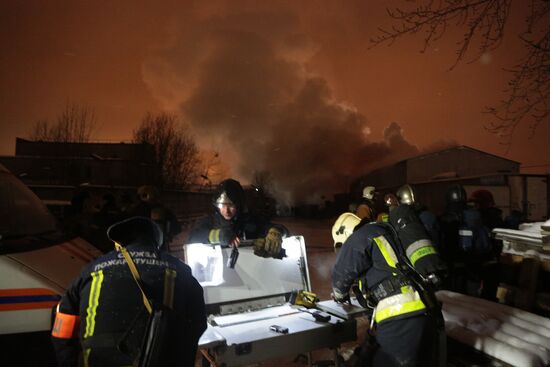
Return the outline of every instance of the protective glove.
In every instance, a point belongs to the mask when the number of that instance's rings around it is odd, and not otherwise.
[[[333,288],[332,294],[331,294],[334,301],[338,303],[351,303],[350,296],[348,292],[343,293],[339,290],[335,288]]]
[[[254,254],[261,257],[269,257],[269,256],[265,250],[265,238],[260,238],[255,240],[254,241],[254,246],[253,244],[254,250]]]
[[[282,247],[282,235],[280,231],[273,227],[274,228],[270,228],[265,238],[265,250],[273,256],[277,256],[280,252]]]
[[[254,241],[254,251],[255,255],[263,257],[268,257],[279,258],[279,259],[283,257],[281,253],[282,245],[282,235],[280,231],[275,228],[270,228],[265,238],[259,238]]]

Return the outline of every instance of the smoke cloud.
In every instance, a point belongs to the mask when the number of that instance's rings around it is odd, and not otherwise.
[[[347,191],[352,179],[380,166],[419,154],[419,148],[407,141],[400,125],[394,121],[384,129],[384,140],[379,142],[369,141],[370,124],[367,117],[352,106],[336,99],[326,80],[308,71],[308,61],[319,48],[302,29],[299,18],[284,9],[264,11],[230,10],[198,9],[194,16],[176,24],[186,25],[171,28],[169,42],[153,52],[143,67],[143,75],[151,90],[167,109],[178,109],[193,127],[201,145],[219,152],[223,161],[230,164],[235,177],[249,182],[256,171],[270,173],[279,198],[289,203],[318,202],[336,192]]]

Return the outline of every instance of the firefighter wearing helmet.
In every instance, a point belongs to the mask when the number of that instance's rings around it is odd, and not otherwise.
[[[355,213],[360,219],[368,222],[372,222],[376,220],[377,216],[375,209],[375,205],[374,198],[375,200],[376,191],[374,186],[365,186],[362,192],[362,198],[357,207]]]
[[[415,201],[415,197],[414,192],[411,186],[407,184],[406,184],[402,186],[397,190],[396,195],[399,200],[400,204],[412,205]]]
[[[259,256],[266,257],[282,258],[284,254],[282,247],[282,239],[288,235],[288,230],[284,226],[272,223],[262,218],[252,216],[247,212],[246,207],[244,190],[239,182],[230,178],[219,183],[213,199],[213,212],[197,222],[190,232],[187,243],[206,243],[219,244],[236,248],[240,245],[241,240],[254,240],[254,253]]]
[[[176,236],[181,232],[181,226],[177,219],[176,215],[165,205],[161,201],[161,194],[157,187],[149,185],[145,185],[138,188],[137,192],[140,202],[129,210],[129,216],[136,216],[147,217],[153,220],[163,232],[163,245],[168,245],[172,240]]]
[[[379,213],[377,217],[377,222],[388,222],[389,218],[389,216],[388,212],[390,212],[394,209],[399,205],[399,201],[397,197],[393,194],[391,193],[387,193],[389,194],[384,195],[384,203],[387,208],[387,212],[385,211]]]
[[[498,252],[489,230],[483,223],[479,209],[467,203],[467,194],[463,186],[455,184],[448,188],[446,195],[446,212],[440,217],[441,231],[442,254],[451,266],[451,273],[448,282],[447,289],[474,296],[479,296],[492,300],[496,300],[496,290],[498,286],[498,280],[494,279],[498,271],[493,265],[498,263],[495,259]]]
[[[353,232],[355,228],[361,221],[359,217],[352,213],[346,212],[348,213],[344,213],[337,219],[332,228],[332,235],[334,242],[334,248],[336,249],[340,248],[345,241]]]
[[[366,300],[365,305],[374,308],[373,317],[376,328],[376,333],[371,329],[361,347],[359,365],[378,366],[404,365],[402,361],[406,361],[408,366],[431,366],[444,365],[444,349],[440,349],[438,341],[444,333],[441,313],[433,291],[419,284],[417,273],[412,273],[404,264],[410,261],[401,245],[397,233],[389,223],[367,223],[363,221],[359,224],[359,218],[351,213],[344,213],[337,219],[332,228],[332,234],[335,244],[343,243],[338,252],[332,275],[333,300],[340,303],[349,303],[349,292],[357,282],[363,282]]]
[[[414,209],[428,233],[430,238],[434,245],[438,246],[440,241],[440,228],[438,220],[435,214],[429,210],[426,206],[418,202],[415,192],[412,186],[408,184],[405,184],[396,191],[396,195],[400,205],[407,205]]]
[[[160,366],[189,366],[194,364],[198,340],[206,328],[206,313],[202,287],[192,275],[189,267],[181,261],[162,250],[162,231],[151,219],[144,217],[133,217],[112,225],[107,231],[107,236],[115,245],[115,249],[91,262],[66,291],[57,308],[55,322],[52,331],[52,340],[59,366],[126,366],[135,365],[146,356]],[[162,305],[168,309],[173,317],[164,331],[162,345],[141,343],[145,338],[151,305]],[[138,275],[144,292],[140,291],[134,272]],[[153,349],[161,352],[146,354]],[[131,262],[135,268],[130,268]]]

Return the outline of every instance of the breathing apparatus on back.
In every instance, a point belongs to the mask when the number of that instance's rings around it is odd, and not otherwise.
[[[401,245],[408,261],[417,272],[421,275],[423,279],[428,280],[438,287],[442,277],[446,275],[448,269],[446,264],[441,258],[423,225],[415,211],[410,205],[400,205],[389,213],[389,223],[396,239]]]

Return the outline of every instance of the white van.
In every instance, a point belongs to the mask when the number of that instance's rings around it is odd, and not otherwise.
[[[82,238],[70,238],[56,229],[55,219],[37,196],[4,167],[0,164],[0,341],[4,347],[24,343],[29,349],[29,341],[37,338],[43,340],[49,339],[49,331],[51,330],[53,310],[64,292],[86,264],[102,253]],[[19,365],[24,365],[23,361],[19,359]],[[5,348],[9,351],[13,348]]]

